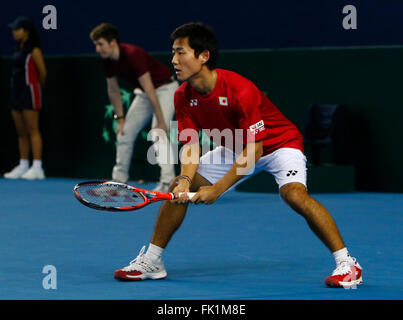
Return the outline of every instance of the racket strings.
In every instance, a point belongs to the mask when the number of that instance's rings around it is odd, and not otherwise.
[[[145,201],[143,196],[139,193],[131,190],[121,185],[109,184],[93,185],[84,185],[80,187],[77,191],[80,195],[82,199],[90,203],[102,206],[121,207],[126,207],[139,205]]]

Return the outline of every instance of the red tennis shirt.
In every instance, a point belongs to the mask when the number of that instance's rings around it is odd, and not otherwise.
[[[288,147],[298,149],[303,152],[303,137],[295,125],[285,117],[273,103],[249,80],[234,72],[216,68],[217,76],[217,81],[213,91],[207,94],[201,94],[191,86],[188,82],[184,82],[176,91],[174,100],[176,116],[178,123],[178,137],[180,142],[185,143],[191,142],[191,138],[184,129],[192,129],[198,132],[201,128],[208,136],[212,136],[213,129],[224,134],[218,144],[228,147],[228,141],[225,137],[230,131],[234,139],[233,145],[241,143],[243,147],[248,142],[263,140],[263,155],[266,155],[280,148]]]
[[[111,77],[115,76],[119,77],[133,85],[136,88],[141,88],[138,78],[147,72],[150,72],[151,78],[153,83],[156,88],[168,82],[173,75],[170,69],[142,48],[138,46],[130,44],[125,44],[121,43],[119,46],[120,52],[118,60],[108,59],[102,59],[104,73],[107,77]]]

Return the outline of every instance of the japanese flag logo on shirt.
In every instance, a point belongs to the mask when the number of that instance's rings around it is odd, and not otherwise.
[[[219,104],[222,106],[228,106],[228,101],[227,97],[219,97]]]

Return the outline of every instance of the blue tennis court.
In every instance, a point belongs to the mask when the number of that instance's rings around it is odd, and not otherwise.
[[[356,289],[332,289],[325,286],[323,281],[334,269],[333,257],[309,229],[304,220],[285,205],[277,194],[244,193],[233,191],[226,194],[212,206],[192,205],[182,226],[172,240],[164,254],[164,260],[169,278],[160,281],[118,282],[113,277],[113,271],[127,265],[138,253],[142,245],[148,245],[159,204],[153,204],[137,212],[127,213],[104,213],[87,208],[74,199],[71,188],[80,180],[49,178],[42,181],[0,180],[0,238],[1,244],[0,299],[60,300],[65,299],[92,300],[104,299],[113,300],[209,300],[290,300],[369,299],[392,300],[401,299],[403,290],[402,254],[403,194],[378,193],[318,194],[314,196],[330,210],[352,255],[357,257],[364,269],[363,274],[364,284]],[[44,266],[55,266],[57,273],[57,289],[44,289],[43,280],[48,274],[42,273]],[[147,189],[155,185],[151,183],[140,186]]]

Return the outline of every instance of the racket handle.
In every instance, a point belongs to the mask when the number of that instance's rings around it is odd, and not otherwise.
[[[191,198],[197,193],[193,192],[186,192],[188,193],[182,192],[184,193],[179,193],[179,197],[180,196],[184,194],[187,194],[189,198],[189,199],[193,199]]]

